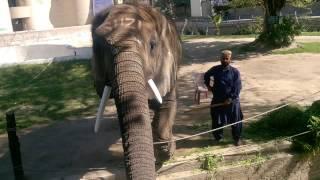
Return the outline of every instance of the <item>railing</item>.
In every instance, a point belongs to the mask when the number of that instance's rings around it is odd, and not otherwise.
[[[184,19],[176,19],[176,23],[178,31],[182,34],[189,35],[211,35],[216,34],[217,28],[212,22],[210,18],[206,17],[190,17],[192,18]],[[252,25],[257,22],[255,19],[236,19],[232,20],[222,21],[221,25],[220,26],[220,31],[222,35],[229,34],[234,34],[238,32],[242,29]],[[303,27],[303,31],[309,32],[316,31],[320,31],[320,16],[302,16],[297,18],[299,23],[301,23]]]

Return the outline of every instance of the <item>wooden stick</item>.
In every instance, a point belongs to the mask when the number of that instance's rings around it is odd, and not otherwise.
[[[21,157],[20,146],[19,139],[17,135],[16,134],[16,122],[14,112],[7,112],[6,114],[7,128],[7,132],[8,136],[9,146],[11,157],[11,159],[13,166],[14,175],[16,180],[20,180],[24,179],[24,174]]]

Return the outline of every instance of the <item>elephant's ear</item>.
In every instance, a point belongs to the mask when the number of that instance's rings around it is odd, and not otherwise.
[[[159,34],[159,38],[161,46],[161,53],[159,61],[158,66],[159,69],[158,74],[155,78],[155,81],[159,89],[161,95],[164,96],[174,88],[177,80],[178,66],[181,59],[181,45],[179,36],[174,25],[163,16],[162,22],[162,26],[161,30]]]
[[[92,22],[91,33],[92,33],[93,51],[93,56],[91,60],[92,72],[94,79],[94,85],[98,95],[101,97],[105,84],[106,86],[107,78],[107,71],[105,58],[108,56],[108,49],[106,48],[107,44],[104,38],[101,34],[98,34],[96,30],[104,23],[107,18],[109,13],[109,9],[106,9],[100,13],[95,16]]]
[[[103,36],[105,37],[109,35],[107,34],[111,34],[114,29],[113,28],[113,21],[112,19],[118,15],[114,15],[114,11],[116,13],[118,13],[119,6],[114,6],[106,9],[96,15],[92,23],[92,32],[94,31],[95,34],[99,36]]]
[[[103,35],[101,34],[100,34],[101,28],[107,19],[107,18],[109,15],[111,9],[109,8],[108,8],[95,15],[95,17],[93,19],[91,29],[92,34],[99,35]],[[99,29],[99,31],[96,30]]]

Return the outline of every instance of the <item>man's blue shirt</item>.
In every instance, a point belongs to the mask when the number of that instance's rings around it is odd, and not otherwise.
[[[229,98],[233,101],[233,102],[238,101],[240,92],[242,87],[241,82],[240,75],[239,71],[235,68],[231,66],[223,67],[222,65],[218,65],[213,67],[206,72],[204,76],[205,83],[208,87],[209,86],[210,80],[210,76],[214,76],[214,85],[212,89],[213,97],[214,95],[213,100],[214,104],[223,102]]]

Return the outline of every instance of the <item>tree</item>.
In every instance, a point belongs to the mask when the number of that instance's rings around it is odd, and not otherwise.
[[[210,16],[211,19],[213,23],[214,23],[217,30],[216,35],[220,35],[220,26],[222,22],[222,16],[221,12],[217,12],[219,13],[215,13],[215,14]]]
[[[159,7],[164,14],[170,17],[174,17],[175,15],[174,9],[175,5],[175,4],[174,0],[158,0],[155,4],[155,6]]]
[[[143,4],[147,4],[152,6],[153,4],[153,0],[125,0],[122,2],[127,3],[134,3]]]
[[[280,12],[282,8],[287,4],[285,3],[289,3],[295,6],[302,7],[307,5],[313,2],[315,2],[315,0],[232,0],[231,2],[231,6],[234,7],[250,7],[259,6],[263,7],[264,11],[264,25],[263,30],[261,34],[258,39],[262,39],[262,42],[266,42],[265,39],[278,41],[278,39],[271,39],[274,38],[279,38],[277,37],[271,37],[273,33],[272,32],[278,30],[274,28],[283,29],[283,27],[278,26],[280,18]],[[299,27],[295,25],[293,21],[287,18],[284,18],[285,25],[287,29],[292,30],[292,32],[286,31],[290,34],[287,34],[289,36],[297,34],[298,33],[297,28]],[[287,37],[280,37],[285,40],[289,38]],[[290,43],[288,44],[282,44],[285,45],[290,45]],[[286,35],[284,32],[284,34],[281,35]],[[282,46],[281,44],[278,45]],[[292,24],[292,26],[289,25]]]

